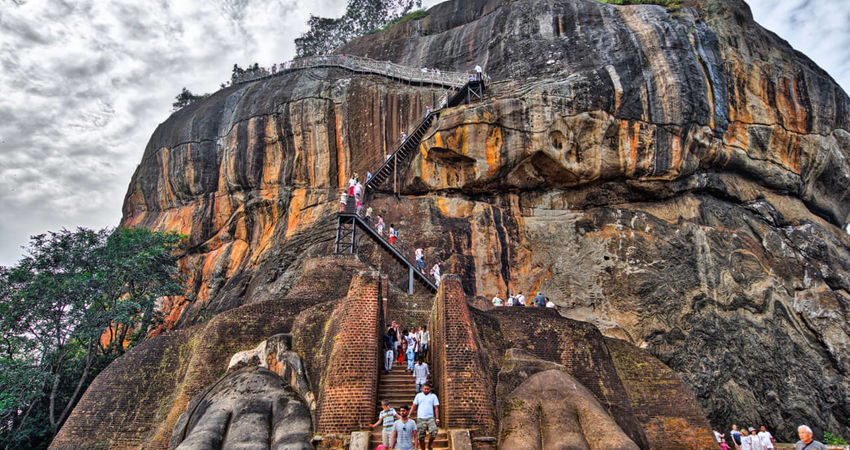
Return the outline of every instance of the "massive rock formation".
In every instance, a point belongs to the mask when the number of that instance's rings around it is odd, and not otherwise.
[[[793,423],[806,422],[821,430],[850,435],[850,240],[841,228],[849,221],[850,99],[825,72],[782,40],[755,24],[746,4],[738,0],[691,0],[676,12],[649,5],[619,7],[588,0],[455,0],[433,7],[428,16],[355,41],[344,52],[411,65],[463,71],[480,62],[494,79],[483,102],[445,111],[423,141],[419,153],[403,176],[402,199],[378,195],[371,205],[402,229],[402,239],[425,248],[428,260],[450,261],[445,271],[459,274],[469,295],[543,290],[569,318],[592,322],[606,334],[646,348],[682,376],[715,426],[764,423],[785,440],[794,436]],[[242,305],[280,298],[294,285],[307,259],[330,251],[337,194],[352,172],[364,173],[380,159],[386,149],[442,91],[334,69],[313,69],[228,88],[176,113],[155,130],[126,195],[123,223],[189,234],[191,246],[180,267],[191,278],[195,299],[191,304],[174,303],[166,328],[185,327]]]

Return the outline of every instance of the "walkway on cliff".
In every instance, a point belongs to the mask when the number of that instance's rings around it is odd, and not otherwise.
[[[405,66],[387,61],[379,61],[364,57],[341,54],[318,56],[297,59],[280,63],[280,69],[271,73],[262,72],[245,74],[233,84],[241,84],[266,79],[301,70],[326,67],[336,67],[359,73],[380,75],[413,84],[423,85],[428,84],[457,89],[461,87],[470,80],[471,73],[459,72],[438,72]],[[489,83],[489,79],[485,74],[482,80]]]

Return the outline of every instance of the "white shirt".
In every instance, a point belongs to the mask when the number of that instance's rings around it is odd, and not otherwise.
[[[428,364],[424,362],[420,364],[415,364],[413,370],[413,375],[415,378],[415,382],[419,384],[423,384],[427,382],[427,378],[430,373],[429,369]]]
[[[427,395],[423,392],[419,392],[412,403],[417,406],[417,419],[424,419],[434,417],[434,407],[440,405],[436,395],[432,392]]]
[[[416,258],[418,260],[420,260],[424,258],[424,252],[421,248],[417,248],[415,252]]]
[[[354,190],[355,196],[360,196],[362,193],[363,188],[362,184],[358,183],[355,184],[355,188]]]
[[[506,304],[508,306],[514,306],[515,298],[514,296],[510,296],[507,301]]]
[[[426,330],[426,331],[423,332],[422,337],[422,343],[426,345],[428,345],[430,342],[430,332]]]
[[[356,185],[357,184],[357,180],[354,178],[350,178],[349,183],[350,187],[352,187]]]
[[[502,299],[501,299],[497,296],[495,296],[492,300],[493,305],[496,306],[502,306]]]
[[[520,294],[519,293],[516,297],[516,301],[520,302],[519,303],[519,304],[526,305],[526,300],[524,295]]]
[[[764,431],[757,434],[760,440],[762,445],[767,449],[773,448],[772,437],[771,433],[767,431]]]
[[[480,65],[476,65],[474,68],[474,69],[477,73],[481,73],[483,69],[482,68]]]
[[[549,308],[554,308],[557,306],[550,300],[548,300],[546,304],[546,307]]]

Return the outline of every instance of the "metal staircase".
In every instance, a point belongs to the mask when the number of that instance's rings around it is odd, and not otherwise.
[[[378,168],[364,186],[367,192],[375,191],[380,186],[389,179],[393,178],[394,191],[398,194],[400,182],[397,178],[400,170],[403,169],[403,164],[408,162],[410,156],[417,150],[422,139],[442,110],[434,110],[428,112],[412,131],[410,135],[399,144],[393,152]],[[478,78],[469,81],[454,93],[448,100],[444,108],[454,107],[464,103],[483,100],[484,82]]]
[[[433,292],[437,292],[437,286],[430,280],[426,274],[418,270],[415,264],[410,262],[398,248],[386,240],[374,229],[356,214],[347,210],[338,214],[338,222],[335,246],[335,253],[340,254],[347,253],[357,255],[359,250],[359,242],[364,234],[372,239],[391,254],[397,260],[408,268],[409,275],[408,284],[408,293],[413,295],[414,279],[418,278]]]

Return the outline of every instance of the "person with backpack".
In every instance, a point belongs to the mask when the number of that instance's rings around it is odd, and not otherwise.
[[[394,245],[395,240],[397,236],[397,232],[395,229],[394,224],[391,224],[389,228],[389,244]]]

